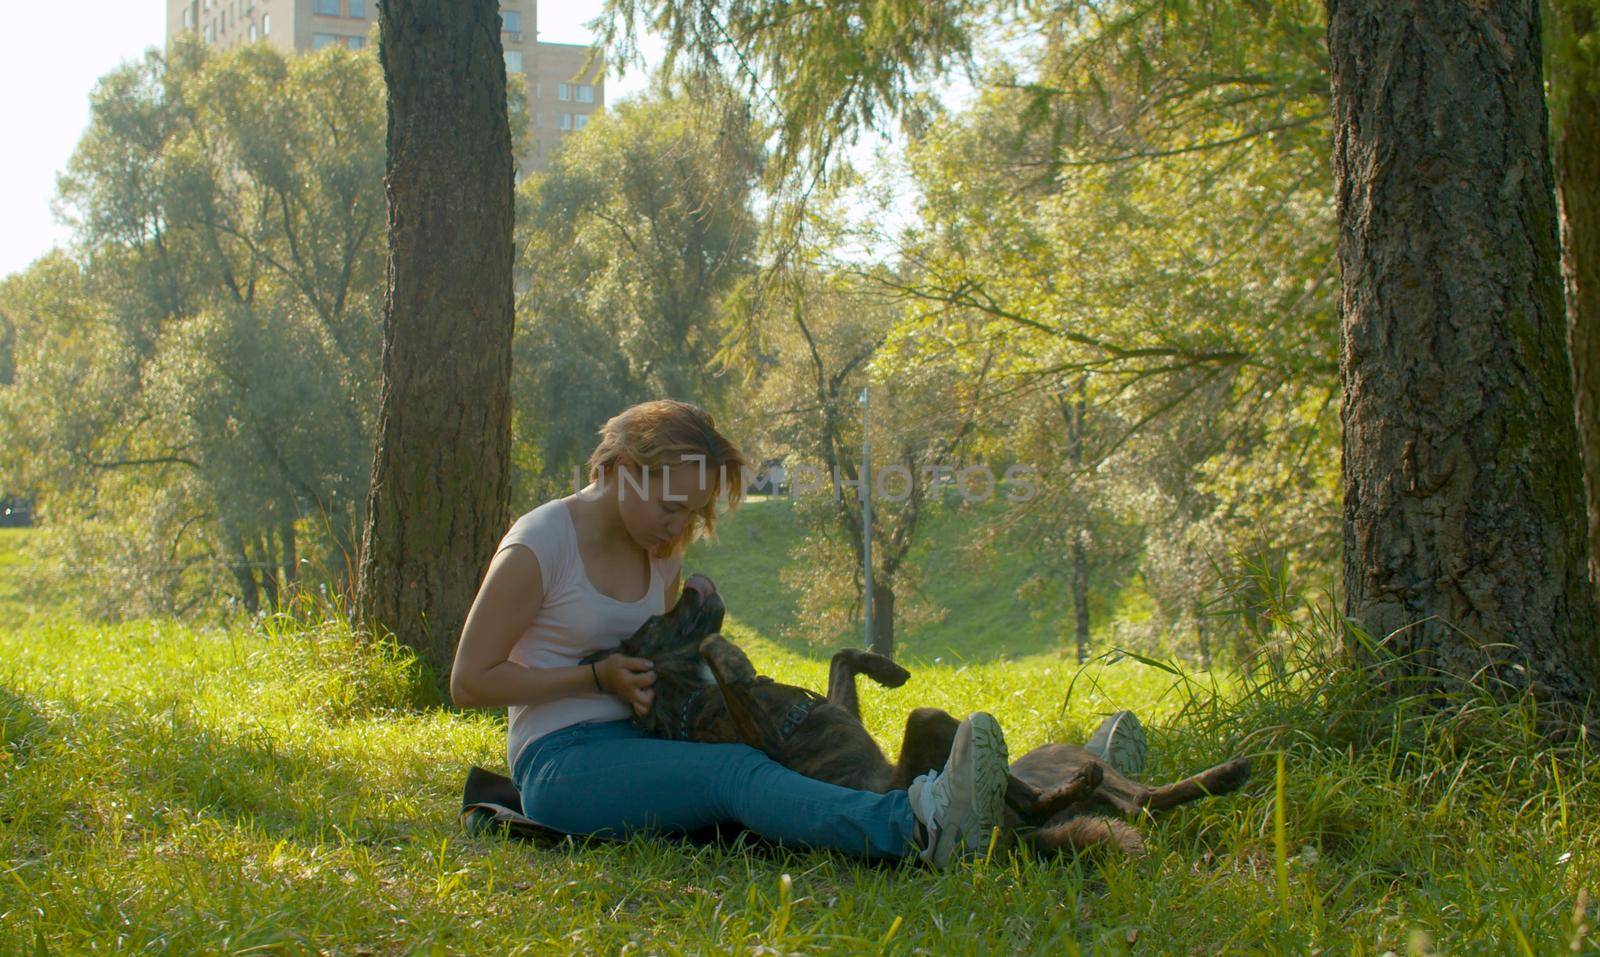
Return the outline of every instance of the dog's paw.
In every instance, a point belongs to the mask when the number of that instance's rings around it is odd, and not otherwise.
[[[884,655],[859,649],[847,649],[838,653],[835,657],[844,656],[853,670],[860,674],[865,674],[877,683],[885,687],[898,688],[905,684],[911,676],[908,670]]]

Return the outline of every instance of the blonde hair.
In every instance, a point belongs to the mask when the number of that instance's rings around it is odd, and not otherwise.
[[[587,461],[589,481],[598,482],[604,471],[614,472],[623,458],[640,467],[654,469],[679,464],[687,455],[701,455],[712,495],[704,507],[696,511],[681,535],[657,548],[654,557],[663,558],[680,553],[697,537],[714,537],[716,506],[724,477],[732,476],[727,492],[728,512],[736,508],[742,497],[746,464],[738,448],[716,430],[712,416],[697,405],[665,398],[638,403],[607,420],[599,431],[601,440]]]

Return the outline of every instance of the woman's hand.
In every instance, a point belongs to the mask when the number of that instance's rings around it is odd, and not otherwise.
[[[654,693],[652,687],[656,677],[652,662],[646,659],[625,656],[619,654],[607,656],[595,663],[595,672],[603,689],[617,696],[631,705],[636,715],[642,716],[647,713],[653,701]]]

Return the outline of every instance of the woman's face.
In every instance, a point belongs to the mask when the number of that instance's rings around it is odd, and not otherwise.
[[[715,475],[699,462],[689,461],[667,466],[620,468],[617,474],[620,516],[627,531],[640,546],[652,551],[681,535],[696,513],[711,501]]]

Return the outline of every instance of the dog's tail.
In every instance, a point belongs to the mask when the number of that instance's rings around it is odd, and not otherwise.
[[[1081,816],[1071,818],[1061,823],[1040,828],[1026,834],[1025,839],[1041,856],[1104,850],[1134,856],[1142,856],[1145,852],[1145,844],[1139,832],[1127,823],[1118,819],[1093,816]]]

